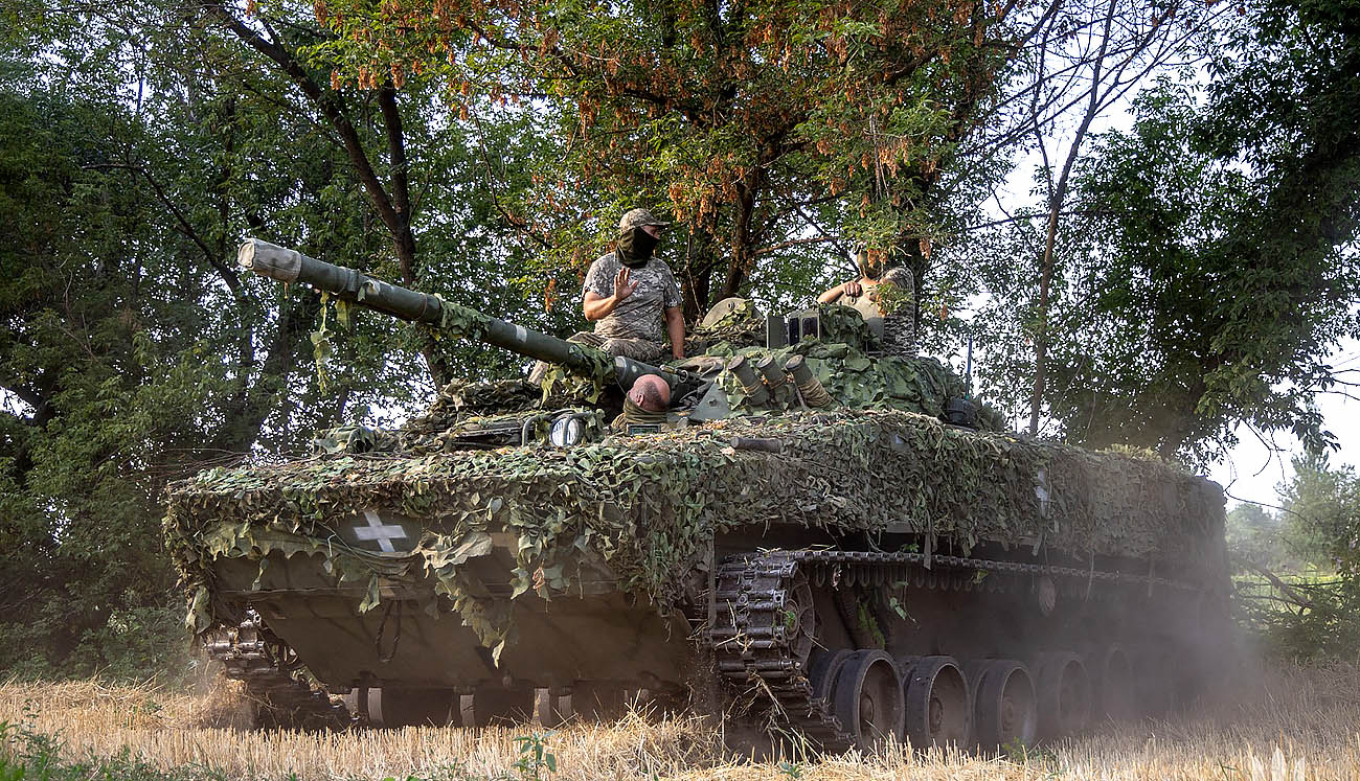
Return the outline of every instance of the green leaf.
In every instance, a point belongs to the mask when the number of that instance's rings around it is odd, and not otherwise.
[[[375,574],[370,577],[365,597],[358,607],[358,611],[362,614],[368,612],[378,605],[380,600],[379,576]]]

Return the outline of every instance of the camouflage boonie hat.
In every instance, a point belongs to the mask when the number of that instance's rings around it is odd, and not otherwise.
[[[625,213],[619,222],[619,233],[625,233],[635,228],[651,225],[666,227],[671,224],[660,220],[650,211],[643,208],[635,208]]]

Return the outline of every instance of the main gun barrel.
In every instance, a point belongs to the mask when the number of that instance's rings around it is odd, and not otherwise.
[[[287,283],[302,282],[339,298],[413,322],[418,322],[453,332],[457,336],[480,340],[538,360],[561,365],[576,374],[600,381],[616,381],[626,390],[641,376],[651,374],[661,377],[674,389],[686,383],[689,377],[622,356],[613,356],[595,348],[562,340],[482,313],[474,309],[445,301],[436,296],[407,289],[370,277],[358,271],[317,260],[299,252],[256,239],[249,239],[239,248],[238,264],[260,275]]]

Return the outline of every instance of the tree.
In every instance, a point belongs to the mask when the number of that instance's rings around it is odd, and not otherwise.
[[[1187,49],[1185,41],[1213,21],[1214,11],[1205,18],[1192,3],[1174,3],[1146,8],[1125,8],[1116,0],[1108,0],[1083,13],[1073,14],[1069,43],[1050,46],[1046,38],[1039,49],[1031,103],[1031,118],[1036,147],[1042,161],[1044,216],[1033,327],[1034,365],[1028,430],[1031,435],[1037,434],[1044,400],[1050,299],[1057,263],[1055,255],[1060,226],[1074,172],[1094,123],[1150,75],[1170,62],[1184,58]],[[1076,123],[1060,165],[1050,158],[1048,131],[1063,112],[1059,109],[1047,123],[1044,116],[1056,106],[1075,109]],[[1062,27],[1046,29],[1044,35],[1061,35]],[[1063,76],[1050,81],[1048,71],[1051,67]]]
[[[156,227],[140,207],[141,193],[118,186],[119,176],[97,169],[118,147],[112,138],[98,131],[127,132],[126,117],[107,113],[105,108],[38,91],[24,94],[0,90],[0,214],[8,241],[0,253],[0,314],[7,326],[0,334],[0,385],[5,414],[0,417],[0,594],[0,653],[12,663],[69,660],[88,650],[83,642],[116,616],[125,619],[161,604],[170,580],[157,543],[156,482],[148,473],[148,460],[163,463],[182,433],[167,423],[166,412],[192,400],[192,390],[178,384],[176,351],[187,344],[159,342],[147,328],[148,318],[166,323],[188,315],[185,303],[142,287],[149,269],[124,252],[128,246],[150,238]],[[114,661],[86,653],[87,661],[101,665]]]
[[[1360,642],[1360,480],[1353,467],[1332,468],[1324,456],[1314,455],[1294,460],[1295,476],[1280,488],[1282,527],[1271,542],[1271,552],[1277,557],[1287,549],[1294,563],[1307,562],[1307,567],[1298,567],[1294,573],[1273,571],[1259,561],[1245,561],[1250,579],[1264,577],[1274,594],[1250,587],[1251,580],[1239,585],[1240,602],[1245,616],[1275,652],[1292,657],[1353,658],[1356,644]]]
[[[626,4],[409,2],[365,3],[336,0],[317,4],[318,17],[342,38],[320,49],[340,77],[370,84],[387,78],[446,82],[463,116],[476,119],[482,95],[506,101],[528,101],[532,111],[548,115],[562,139],[562,165],[540,171],[538,200],[511,216],[563,265],[581,267],[591,254],[580,252],[627,204],[667,202],[689,231],[679,273],[692,319],[714,300],[745,292],[765,264],[824,266],[825,259],[807,248],[862,238],[900,253],[920,271],[929,257],[930,203],[939,199],[954,146],[986,115],[998,76],[1039,18],[1015,2],[993,6],[968,2],[862,4],[846,2],[724,4],[697,0]]]
[[[1284,541],[1294,554],[1323,569],[1332,569],[1351,581],[1360,578],[1360,478],[1353,467],[1332,468],[1325,456],[1313,455],[1294,459],[1294,477],[1279,491],[1287,517],[1287,530]]]
[[[301,90],[233,36],[155,4],[44,6],[7,29],[0,83],[0,224],[7,239],[0,247],[0,552],[0,657],[6,670],[87,672],[96,667],[139,677],[155,666],[147,658],[173,647],[178,616],[160,541],[160,494],[166,481],[253,453],[297,450],[317,427],[413,403],[430,389],[415,366],[422,333],[380,317],[361,317],[338,343],[327,388],[320,387],[310,341],[323,309],[315,295],[242,274],[234,266],[235,247],[244,234],[258,235],[394,279],[401,263],[345,148],[328,126],[296,103]],[[463,142],[462,128],[447,129],[439,106],[412,96],[403,119],[404,139],[421,158],[409,164],[410,196],[436,216],[411,223],[430,252],[417,285],[540,323],[550,317],[523,296],[527,268],[496,222],[485,188],[476,187],[483,160]],[[515,359],[471,346],[441,343],[434,349],[469,376],[513,364]],[[368,144],[380,120],[353,126]],[[359,95],[360,109],[377,104],[373,95]]]
[[[1261,431],[1289,431],[1314,448],[1329,441],[1311,399],[1340,382],[1323,358],[1340,337],[1360,332],[1354,301],[1360,293],[1356,246],[1357,213],[1360,56],[1352,31],[1354,11],[1341,5],[1266,2],[1215,38],[1214,76],[1201,105],[1194,89],[1164,84],[1138,100],[1138,120],[1131,132],[1108,132],[1096,143],[1094,156],[1077,164],[1070,219],[1056,241],[1070,264],[1061,272],[1044,326],[1049,336],[1048,407],[1067,440],[1095,446],[1122,442],[1150,447],[1169,457],[1209,458],[1241,420]],[[1024,362],[1025,332],[999,307],[981,318],[1004,356],[993,379],[1033,386]],[[1027,273],[993,265],[982,272],[1002,307],[1035,295]],[[1029,226],[1009,225],[1008,234],[990,238],[1011,261],[1028,241]]]
[[[1294,563],[1284,545],[1285,522],[1277,515],[1255,504],[1240,504],[1227,513],[1225,528],[1228,550],[1235,560],[1275,572]]]

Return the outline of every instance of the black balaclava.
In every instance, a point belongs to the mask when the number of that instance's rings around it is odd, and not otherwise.
[[[660,241],[640,226],[632,229],[621,236],[618,243],[617,250],[621,264],[634,269],[640,268],[646,265],[652,256],[653,251]]]

